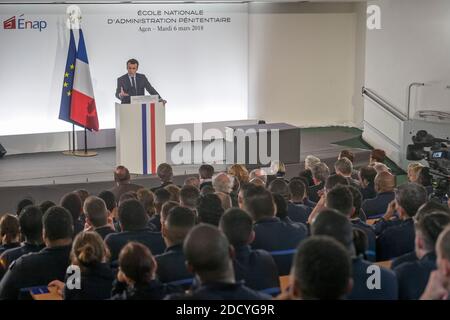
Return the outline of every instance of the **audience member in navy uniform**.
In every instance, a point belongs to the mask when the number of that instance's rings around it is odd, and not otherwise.
[[[64,300],[102,300],[111,298],[112,284],[114,280],[114,275],[108,264],[109,253],[102,239],[98,233],[91,231],[85,231],[78,234],[74,240],[70,257],[71,259],[71,265],[67,270],[65,282],[58,280],[54,280],[47,285],[56,287],[62,296]],[[79,287],[77,287],[75,281],[71,277],[74,273],[74,266],[78,267],[80,271]],[[65,283],[71,284],[71,286],[65,285]]]
[[[126,167],[120,165],[115,168],[114,175],[115,186],[109,190],[114,194],[116,201],[119,201],[120,197],[125,193],[131,191],[135,192],[144,187],[137,184],[131,183],[131,179],[129,171]]]
[[[16,215],[6,214],[1,217],[0,222],[0,239],[1,243],[0,248],[0,255],[7,250],[19,247],[20,245],[20,231],[19,220]]]
[[[254,237],[253,224],[249,215],[243,210],[237,208],[233,208],[228,210],[223,216],[220,222],[220,230],[224,232],[234,249],[234,254],[233,263],[236,280],[239,281],[244,280],[245,285],[254,290],[260,290],[278,288],[279,286],[278,272],[277,267],[272,257],[267,251],[261,250],[252,250],[249,244],[253,241]]]
[[[342,157],[336,161],[334,165],[336,174],[340,175],[347,179],[350,185],[360,188],[360,185],[358,180],[352,178],[353,170],[353,166],[351,161],[346,157]]]
[[[161,283],[156,277],[156,271],[157,265],[151,251],[145,246],[136,242],[129,242],[121,251],[119,257],[119,271],[112,292],[112,300],[161,300],[167,295],[173,293],[178,293],[183,292],[182,288]]]
[[[16,215],[19,216],[21,212],[26,206],[35,205],[35,201],[31,197],[27,197],[23,199],[22,199],[17,203],[16,210]]]
[[[365,166],[360,169],[359,174],[359,178],[363,200],[370,199],[372,199],[376,197],[377,193],[375,189],[375,178],[377,174],[376,170],[371,166]]]
[[[272,194],[275,205],[275,207],[276,217],[280,219],[282,221],[286,223],[295,225],[302,224],[299,222],[295,222],[289,218],[288,213],[288,204],[284,197],[279,194],[275,193],[273,194]]]
[[[328,236],[314,236],[304,241],[299,247],[296,252],[290,279],[290,284],[287,292],[279,296],[278,299],[283,300],[301,299],[306,300],[333,300],[344,299],[346,294],[351,291],[353,285],[351,275],[352,269],[351,258],[344,246],[334,239]]]
[[[438,236],[450,222],[450,215],[443,213],[432,213],[425,216],[417,221],[415,225],[416,230],[415,235],[415,250],[418,260],[413,262],[406,262],[393,269],[397,276],[399,287],[399,299],[415,300],[419,299],[425,288],[431,272],[436,269],[436,258],[435,247]]]
[[[214,167],[208,164],[204,164],[199,167],[199,175],[200,185],[199,190],[203,189],[203,187],[207,185],[212,186],[212,178],[214,174]]]
[[[338,160],[339,160],[345,157],[346,158],[351,161],[352,166],[352,170],[351,177],[359,182],[359,171],[354,168],[354,153],[347,149],[343,149],[345,150],[341,150],[338,156]]]
[[[395,176],[388,172],[381,172],[376,175],[374,182],[375,182],[375,189],[377,193],[376,197],[372,199],[368,199],[363,202],[362,207],[367,218],[371,219],[378,218],[384,215],[387,210],[389,203],[394,200],[395,196],[394,190],[396,182],[395,181]]]
[[[166,202],[170,201],[170,196],[171,196],[170,192],[163,188],[160,188],[155,191],[154,190],[155,202],[155,209],[156,211],[154,216],[149,219],[148,223],[150,228],[154,230],[155,231],[160,232],[161,230],[161,211],[163,206]]]
[[[171,209],[162,226],[162,234],[167,248],[164,253],[156,256],[157,268],[156,272],[159,280],[164,283],[178,282],[186,289],[190,288],[194,275],[188,271],[185,263],[185,259],[183,251],[183,242],[189,231],[195,226],[196,220],[195,214],[188,208],[178,206]]]
[[[160,181],[160,185],[151,189],[151,190],[154,194],[156,191],[165,187],[168,185],[173,184],[172,180],[173,178],[173,170],[171,166],[166,163],[162,163],[158,165],[157,170],[157,175]]]
[[[224,212],[220,198],[215,194],[207,194],[200,197],[198,201],[198,207],[197,211],[198,217],[198,221],[204,223],[208,223],[218,227],[220,219]]]
[[[450,208],[440,203],[433,201],[428,201],[420,207],[417,211],[415,218],[416,221],[423,219],[426,215],[434,213],[441,213],[445,214],[450,215]],[[415,249],[414,251],[409,252],[398,257],[393,259],[391,265],[391,269],[395,268],[401,264],[407,262],[413,262],[418,260]]]
[[[388,299],[390,300],[398,298],[398,289],[395,274],[391,271],[384,268],[380,268],[380,278],[379,287],[370,288],[367,283],[371,283],[369,278],[373,273],[368,273],[369,267],[373,264],[359,256],[355,256],[355,252],[353,238],[352,226],[347,217],[346,217],[336,210],[326,209],[319,213],[311,227],[312,236],[323,235],[332,237],[345,246],[352,258],[353,280],[353,287],[347,298],[353,300],[375,300]]]
[[[224,234],[219,231],[217,227],[207,224],[200,224],[192,229],[185,240],[183,248],[189,270],[196,275],[198,281],[198,285],[191,293],[182,295],[173,295],[167,298],[172,299],[214,300],[264,300],[271,297],[248,288],[240,282],[236,282],[234,273],[232,256],[233,250]]]
[[[380,235],[377,239],[377,261],[389,260],[414,250],[414,242],[415,234],[413,218],[418,210],[427,200],[427,195],[424,187],[415,183],[405,183],[396,189],[395,199],[389,207],[389,209],[383,217],[381,222],[386,226]],[[395,211],[398,211],[400,223],[389,226],[389,221],[393,216]]]
[[[105,202],[101,198],[94,196],[89,196],[85,201],[83,210],[85,214],[86,218],[86,223],[92,230],[96,232],[100,235],[103,240],[108,235],[112,233],[116,233],[113,227],[112,217],[109,216],[109,211],[107,210]]]
[[[21,288],[46,285],[56,279],[62,281],[64,280],[69,261],[73,232],[73,221],[70,212],[64,208],[56,206],[47,210],[43,218],[43,236],[46,247],[40,251],[35,253],[30,253],[19,258],[13,262],[0,283],[0,299],[17,299]]]
[[[325,183],[326,180],[330,174],[330,172],[328,166],[324,163],[320,162],[312,167],[311,169],[313,178],[314,185],[309,187],[307,192],[309,200],[317,203],[319,201],[320,197],[319,193],[324,189]]]
[[[267,251],[272,254],[277,265],[280,276],[289,274],[291,266],[293,255],[298,244],[307,237],[307,229],[305,225],[300,223],[295,225],[283,222],[279,218],[275,217],[275,206],[272,195],[268,190],[261,186],[257,186],[252,188],[247,189],[244,195],[244,206],[246,210],[251,216],[254,222],[255,239],[251,245],[253,249],[262,249]]]
[[[306,193],[306,187],[303,181],[299,179],[292,179],[288,186],[289,197],[288,208],[288,215],[290,219],[296,222],[307,223],[308,217],[312,210],[312,208],[304,204],[304,200],[307,198]]]
[[[137,200],[141,203],[144,208],[144,209],[149,217],[150,218],[154,215],[156,210],[155,205],[155,201],[153,192],[145,188],[141,188],[136,192]]]
[[[146,245],[150,250],[156,254],[160,254],[164,252],[165,248],[164,242],[160,233],[151,231],[147,226],[148,221],[148,217],[144,209],[138,200],[127,200],[119,205],[119,221],[121,228],[123,231],[119,233],[114,233],[110,234],[104,239],[110,251],[111,255],[111,261],[113,262],[117,260],[121,249],[130,241],[135,241]]]
[[[366,224],[367,218],[364,212],[361,208],[363,199],[362,200],[362,196],[361,189],[350,185],[349,184],[348,188],[351,192],[353,197],[353,202],[354,212],[352,216],[351,215],[351,219],[356,219],[363,223],[368,228],[373,232],[373,231],[372,227]]]
[[[367,237],[368,242],[368,246],[367,250],[365,254],[365,258],[370,261],[376,261],[376,238],[374,233],[370,226],[367,225],[358,218],[351,219],[355,212],[355,202],[351,188],[352,188],[355,193],[356,201],[360,203],[361,196],[359,192],[356,188],[352,186],[348,186],[338,185],[329,191],[326,196],[326,207],[330,209],[334,209],[345,215],[350,221],[353,228],[359,229],[365,232]]]
[[[431,272],[427,285],[420,299],[423,300],[449,300],[450,298],[450,226],[447,226],[441,233],[438,238],[435,249],[436,249],[437,261],[437,270]]]
[[[21,211],[19,218],[20,229],[22,236],[24,239],[20,247],[7,250],[0,256],[1,270],[1,277],[8,268],[11,263],[23,255],[33,252],[37,252],[41,250],[45,247],[42,237],[42,220],[43,214],[38,206],[27,206]]]
[[[71,213],[74,225],[74,237],[80,232],[84,230],[84,225],[80,218],[83,209],[81,200],[78,194],[74,192],[72,192],[63,196],[63,197],[60,202],[60,206],[64,207],[65,208]]]

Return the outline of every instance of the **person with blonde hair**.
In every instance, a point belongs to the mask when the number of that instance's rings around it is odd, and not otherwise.
[[[249,173],[245,165],[241,164],[233,164],[232,166],[228,168],[228,174],[235,177],[239,182],[239,184],[245,183],[249,182]]]
[[[319,158],[312,155],[308,155],[305,159],[305,170],[312,170],[313,166],[314,166],[321,162],[321,160]]]
[[[276,176],[277,177],[284,177],[286,173],[286,168],[285,164],[281,161],[277,160],[272,160],[270,166],[272,174]]]
[[[91,231],[86,231],[80,233],[75,237],[70,255],[71,265],[68,267],[66,277],[66,284],[58,280],[55,280],[49,283],[48,287],[56,287],[65,300],[103,300],[111,297],[112,284],[114,280],[113,273],[109,265],[109,251],[106,246],[101,237],[98,233]],[[75,280],[71,282],[71,276],[79,269],[81,277],[79,285],[77,287]]]
[[[369,165],[371,166],[376,170],[377,174],[381,172],[386,172],[391,173],[391,171],[389,167],[383,163],[377,162],[373,162]]]
[[[421,163],[415,162],[411,163],[409,163],[407,169],[407,173],[408,181],[411,182],[417,182],[418,179],[421,171],[424,166]]]

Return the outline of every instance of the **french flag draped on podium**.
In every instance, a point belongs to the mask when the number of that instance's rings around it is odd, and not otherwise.
[[[75,49],[75,43],[73,35],[73,30],[70,30],[70,38],[68,56],[66,64],[65,80],[63,86],[63,90],[60,108],[60,113],[59,118],[66,121],[73,123],[90,130],[99,131],[99,124],[90,72],[86,47],[82,30],[79,28],[79,38],[78,49]]]

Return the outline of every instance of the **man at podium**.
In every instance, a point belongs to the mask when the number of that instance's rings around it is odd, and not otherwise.
[[[130,96],[135,96],[144,95],[146,90],[151,95],[158,95],[160,100],[166,105],[166,101],[162,99],[158,92],[152,86],[144,74],[137,73],[138,68],[139,64],[136,59],[131,59],[127,61],[127,74],[122,76],[117,79],[117,85],[116,92],[115,96],[120,99],[122,104],[130,104]]]

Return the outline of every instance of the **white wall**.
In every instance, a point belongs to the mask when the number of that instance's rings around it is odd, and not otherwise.
[[[381,12],[381,30],[366,31],[366,86],[379,94],[405,115],[407,111],[408,85],[413,82],[423,82],[428,85],[423,88],[415,88],[413,94],[412,109],[419,109],[423,106],[436,104],[432,97],[425,97],[427,92],[440,83],[442,90],[434,91],[433,98],[441,100],[445,97],[444,84],[450,84],[450,0],[379,0],[368,2],[380,6]],[[448,111],[450,111],[450,103],[448,103]]]
[[[272,122],[285,122],[302,126],[345,124],[360,124],[362,117],[362,101],[360,94],[364,76],[364,32],[356,32],[362,23],[358,16],[362,12],[365,16],[365,11],[357,4],[342,3],[336,4],[323,3],[315,4],[296,3],[292,4],[251,4],[249,12],[249,117],[261,119]]]

